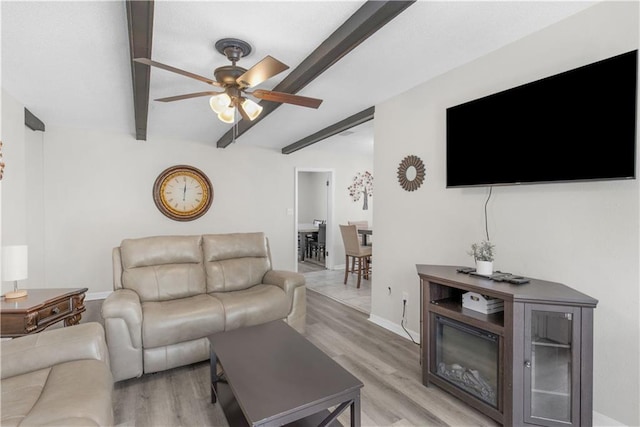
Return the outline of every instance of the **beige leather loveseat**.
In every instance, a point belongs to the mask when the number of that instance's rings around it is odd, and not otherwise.
[[[110,369],[104,330],[99,323],[92,322],[63,328],[55,329],[2,342],[0,350],[1,362],[1,387],[0,426],[113,426],[112,397],[113,381]]]
[[[283,319],[300,332],[304,330],[306,315],[306,292],[304,276],[293,272],[272,270],[268,242],[263,233],[236,233],[228,234],[185,236],[160,236],[125,240],[113,251],[114,291],[104,302],[102,308],[114,380],[118,381],[209,359],[209,343],[206,337],[213,333]]]

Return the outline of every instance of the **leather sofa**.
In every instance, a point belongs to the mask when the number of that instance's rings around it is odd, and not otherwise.
[[[114,380],[118,381],[209,359],[209,343],[207,336],[214,333],[283,319],[300,332],[304,332],[306,317],[306,290],[304,276],[295,272],[272,270],[268,241],[263,233],[235,233],[186,236],[158,236],[125,240],[113,250],[114,292],[105,299],[102,309]]]
[[[0,344],[1,375],[0,426],[113,426],[112,396],[113,384],[103,326],[98,323],[91,322],[78,325],[50,330],[5,341]]]

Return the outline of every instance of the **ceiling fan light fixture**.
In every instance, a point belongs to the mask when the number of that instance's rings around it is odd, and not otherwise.
[[[219,114],[223,113],[225,110],[229,108],[231,102],[231,98],[225,93],[220,93],[222,94],[212,96],[210,99],[210,106],[213,111]]]
[[[218,118],[222,121],[226,123],[234,123],[235,117],[235,108],[233,107],[228,107],[222,111],[218,114]]]
[[[246,97],[242,104],[242,106],[246,113],[249,117],[251,121],[252,121],[260,115],[263,109],[264,108],[255,102],[247,98]]]

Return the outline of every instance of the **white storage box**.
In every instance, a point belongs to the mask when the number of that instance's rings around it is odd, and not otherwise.
[[[486,314],[491,314],[504,311],[504,301],[500,299],[495,298],[473,292],[465,292],[462,297],[462,303],[463,307]]]

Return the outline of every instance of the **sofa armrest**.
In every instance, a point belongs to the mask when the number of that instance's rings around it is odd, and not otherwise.
[[[93,359],[102,361],[109,367],[109,355],[105,339],[105,333],[102,325],[96,322],[91,322],[68,327],[54,329],[1,342],[1,378],[3,379],[46,368],[63,363],[78,360]]]
[[[295,289],[305,285],[305,278],[302,274],[290,271],[280,270],[270,270],[263,276],[263,283],[266,284],[279,286],[283,289],[292,302],[295,290]]]
[[[142,323],[143,319],[141,302],[137,293],[129,289],[117,289],[106,298],[102,306],[102,316],[105,322],[106,336],[110,356],[112,373],[115,381],[141,376],[143,372],[142,339]]]
[[[102,316],[105,320],[112,318],[119,318],[123,319],[127,326],[133,345],[138,348],[142,347],[142,308],[139,296],[135,291],[128,289],[118,289],[111,293],[104,301],[102,307]]]
[[[292,271],[280,270],[269,270],[262,279],[262,283],[266,285],[273,285],[280,286],[287,295],[291,297],[295,289],[299,286],[305,286],[305,280],[303,275]]]

